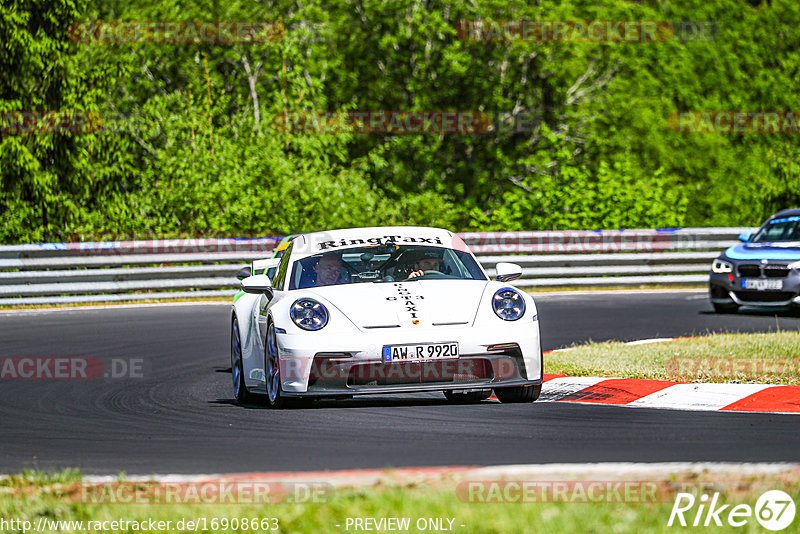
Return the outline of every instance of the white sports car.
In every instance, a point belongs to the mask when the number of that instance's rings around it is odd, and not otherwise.
[[[231,325],[231,362],[234,393],[239,402],[254,402],[265,395],[272,407],[282,407],[294,399],[345,398],[363,394],[441,391],[453,402],[475,402],[489,397],[492,389],[501,402],[532,402],[540,395],[543,371],[537,310],[532,296],[507,284],[522,275],[521,267],[511,263],[497,263],[496,281],[491,280],[463,241],[448,230],[422,227],[373,227],[319,232],[295,236],[283,250],[281,257],[257,261],[240,273],[242,291],[234,300]]]

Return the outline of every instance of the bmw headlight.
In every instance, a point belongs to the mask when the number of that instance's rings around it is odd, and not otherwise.
[[[726,261],[719,259],[715,259],[712,265],[712,271],[719,274],[726,273],[732,273],[732,264]]]
[[[310,298],[302,298],[293,303],[290,309],[290,316],[296,325],[305,330],[314,331],[319,330],[327,324],[328,320],[328,310],[319,302]]]
[[[516,290],[509,288],[504,288],[497,291],[492,298],[492,306],[496,315],[502,319],[508,321],[513,321],[518,319],[525,313],[525,304],[522,295]]]
[[[792,269],[799,271],[800,271],[800,261],[796,261],[788,265],[789,268]]]

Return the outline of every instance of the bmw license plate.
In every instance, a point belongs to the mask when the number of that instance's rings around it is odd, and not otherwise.
[[[385,346],[383,348],[383,362],[388,363],[399,361],[417,361],[439,359],[450,359],[459,357],[459,347],[457,342],[448,342],[444,343],[434,343],[412,344]]]
[[[783,280],[779,279],[754,279],[746,278],[742,280],[742,289],[763,290],[779,290],[783,289]]]

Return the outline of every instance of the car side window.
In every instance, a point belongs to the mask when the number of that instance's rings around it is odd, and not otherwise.
[[[281,258],[281,262],[278,267],[278,272],[274,279],[272,284],[274,289],[279,290],[283,290],[285,280],[293,243],[286,248],[283,255]]]

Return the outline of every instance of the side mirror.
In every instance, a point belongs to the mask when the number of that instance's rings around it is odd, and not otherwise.
[[[254,275],[246,278],[241,281],[241,288],[244,292],[254,294],[266,294],[271,295],[273,291],[270,280],[267,276],[262,274],[263,275]]]
[[[251,269],[248,265],[239,270],[236,274],[236,278],[240,280],[242,280],[251,276],[252,274]]]
[[[738,235],[738,240],[744,242],[748,242],[752,236],[752,232],[743,232]]]
[[[513,263],[501,262],[496,264],[496,280],[500,282],[507,282],[519,279],[522,275],[522,267]]]
[[[265,271],[272,268],[278,267],[281,261],[281,258],[267,258],[269,259],[254,260],[252,263],[252,273],[261,274]]]

